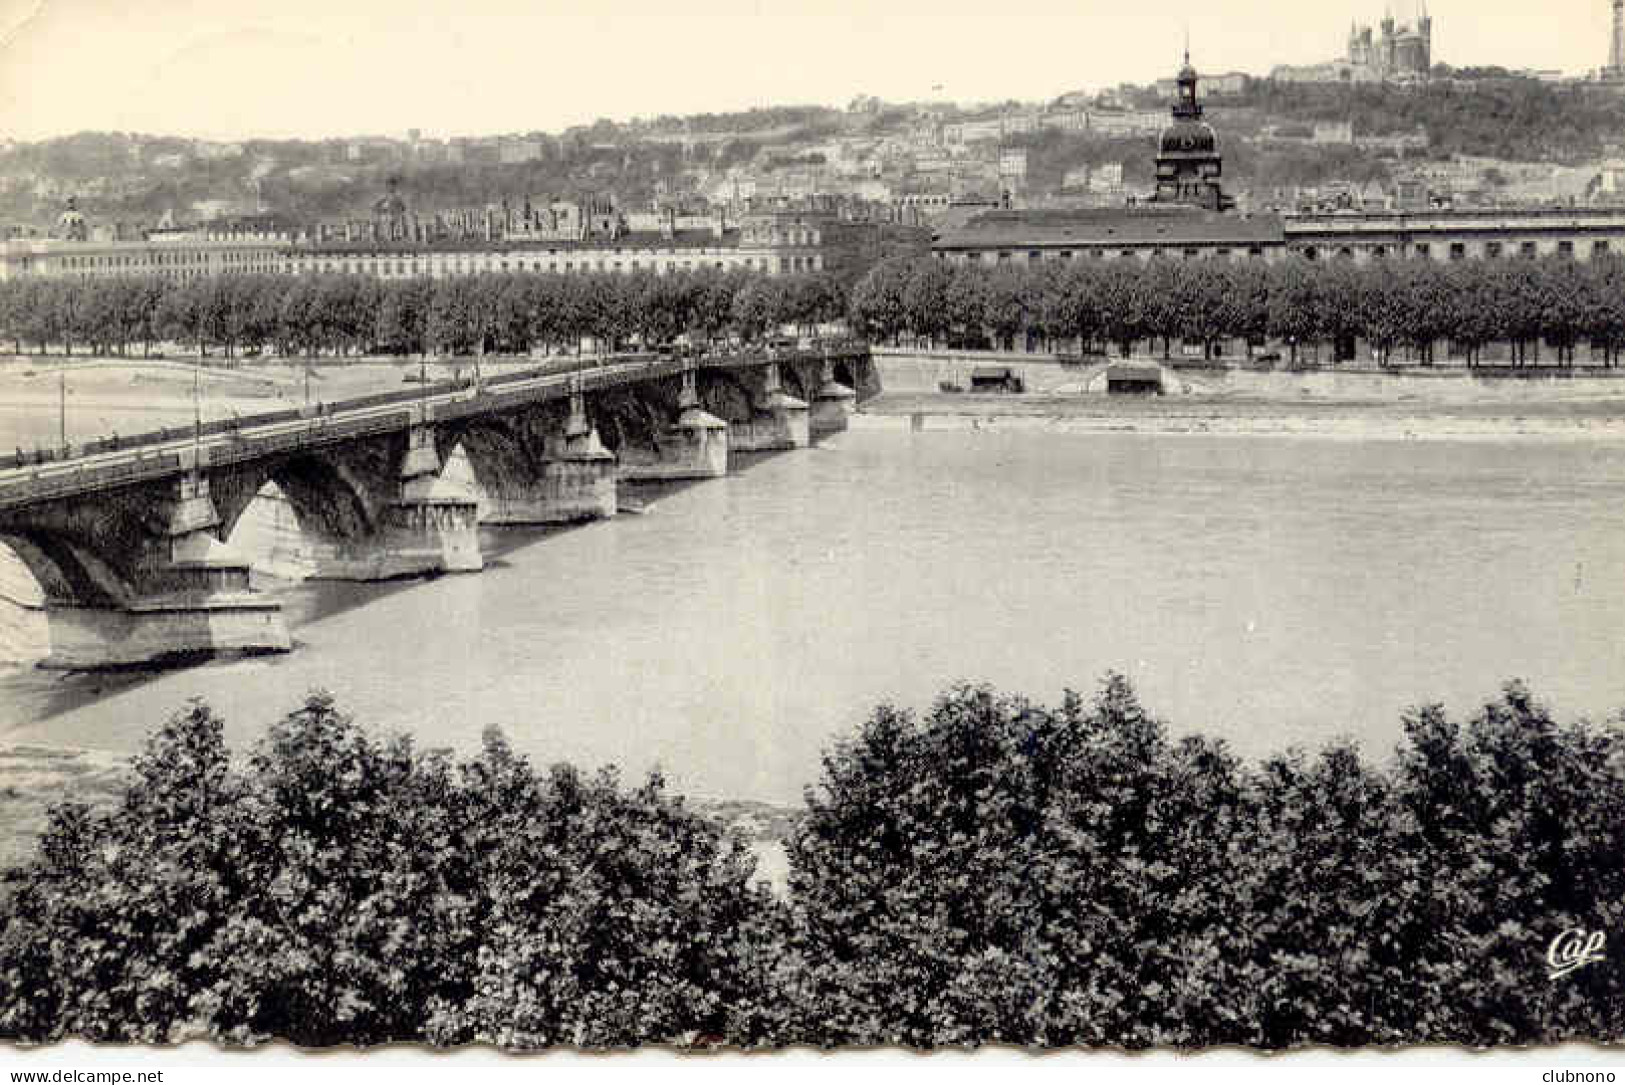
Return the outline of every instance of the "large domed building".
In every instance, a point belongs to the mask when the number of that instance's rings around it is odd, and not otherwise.
[[[56,235],[62,240],[82,242],[88,240],[89,230],[87,219],[77,206],[77,198],[69,196],[65,209],[58,218],[56,225]]]
[[[1222,193],[1222,158],[1215,129],[1202,119],[1203,110],[1197,94],[1198,76],[1186,52],[1184,65],[1177,78],[1178,94],[1172,108],[1173,122],[1160,134],[1156,164],[1156,185],[1155,202],[1196,206],[1215,212],[1229,210],[1235,202]]]
[[[408,207],[398,191],[398,179],[391,177],[386,181],[386,194],[375,201],[372,207],[372,229],[376,239],[398,241],[408,239],[411,235]]]
[[[386,194],[375,202],[373,206],[373,216],[380,219],[392,220],[404,218],[408,212],[404,199],[398,194],[396,181],[392,178],[388,181]]]

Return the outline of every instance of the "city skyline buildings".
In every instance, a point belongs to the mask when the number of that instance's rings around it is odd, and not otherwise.
[[[1044,100],[1071,90],[1153,82],[1176,71],[1188,28],[1197,68],[1266,74],[1275,63],[1307,61],[1342,50],[1349,24],[1381,13],[1368,2],[1306,7],[1275,0],[1214,0],[1141,13],[1087,0],[1017,0],[996,10],[958,1],[893,0],[870,8],[852,0],[708,0],[676,9],[639,0],[554,2],[543,9],[514,0],[476,0],[457,9],[423,0],[337,9],[308,0],[269,5],[256,0],[153,0],[128,10],[109,0],[0,0],[0,139],[37,139],[91,129],[216,139],[400,135],[413,127],[438,136],[561,130],[598,119],[743,110],[759,105],[844,104],[859,92],[894,101]],[[1609,0],[1556,0],[1539,12],[1501,1],[1434,0],[1435,57],[1446,62],[1585,72],[1598,67],[1612,27]]]

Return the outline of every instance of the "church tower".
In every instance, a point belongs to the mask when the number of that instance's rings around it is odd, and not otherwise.
[[[1160,135],[1156,163],[1156,203],[1195,205],[1211,211],[1223,211],[1232,208],[1235,202],[1221,192],[1222,160],[1214,128],[1202,120],[1203,110],[1197,93],[1198,76],[1191,64],[1187,49],[1184,65],[1177,78],[1178,94],[1172,108],[1172,122]]]

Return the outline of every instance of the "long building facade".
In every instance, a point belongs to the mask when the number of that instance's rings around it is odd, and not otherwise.
[[[624,231],[606,237],[580,239],[531,237],[414,241],[381,234],[358,240],[298,237],[285,233],[200,233],[125,241],[80,240],[72,236],[0,242],[0,281],[28,279],[81,279],[150,274],[173,280],[236,274],[364,274],[386,279],[501,273],[675,272],[705,268],[753,270],[769,274],[789,274],[822,270],[825,262],[822,227],[815,217],[790,212],[753,216],[729,229]]]
[[[1386,258],[1423,258],[1437,261],[1556,256],[1584,260],[1610,255],[1625,256],[1625,207],[1513,211],[1477,210],[1343,214],[1316,216],[1230,215],[1181,209],[1135,207],[1068,211],[989,212],[935,238],[932,248],[937,257],[956,262],[1014,263],[1073,259],[1170,258],[1351,260],[1359,264]]]
[[[0,281],[27,279],[81,279],[136,275],[153,275],[168,279],[186,279],[233,273],[275,274],[285,271],[292,244],[285,235],[210,235],[170,240],[104,241],[61,239],[31,239],[0,242]]]

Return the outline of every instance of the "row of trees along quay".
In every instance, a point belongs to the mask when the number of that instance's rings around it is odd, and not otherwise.
[[[1505,343],[1513,366],[1541,364],[1544,343],[1547,363],[1574,365],[1577,347],[1587,345],[1604,365],[1614,366],[1625,343],[1625,259],[1603,256],[1588,262],[1552,257],[1441,262],[1419,259],[1313,261],[1300,257],[1273,264],[1163,258],[1053,261],[988,265],[919,258],[879,263],[853,287],[849,308],[856,328],[874,340],[896,343],[905,337],[934,345],[1006,347],[1019,342],[1060,352],[1106,352],[1113,346],[1126,356],[1139,347],[1169,358],[1175,344],[1199,344],[1206,359],[1237,343],[1277,349],[1295,363],[1321,360],[1323,347],[1332,361],[1352,358],[1360,341],[1382,365],[1408,361],[1432,365],[1446,349],[1476,367],[1492,344]]]
[[[952,687],[923,717],[885,706],[829,750],[788,830],[789,883],[780,894],[758,884],[746,839],[674,795],[657,776],[629,788],[613,774],[535,768],[494,730],[470,759],[370,735],[320,694],[271,727],[249,756],[232,757],[219,717],[196,702],[154,733],[107,806],[59,805],[33,855],[0,877],[0,1040],[292,1042],[309,1046],[389,1043],[624,1046],[646,1043],[1142,1046],[1607,1043],[1625,1038],[1625,968],[1560,952],[1564,938],[1625,929],[1625,733],[1618,725],[1560,724],[1518,683],[1465,719],[1428,706],[1406,714],[1398,745],[1374,762],[1349,743],[1243,763],[1220,740],[1170,734],[1119,677],[1107,677],[1096,694],[1046,706],[979,687]]]
[[[228,358],[270,347],[285,355],[527,353],[537,347],[569,349],[588,337],[613,348],[634,338],[647,345],[667,344],[686,334],[696,343],[733,335],[749,342],[785,325],[809,327],[841,317],[846,297],[836,280],[822,272],[774,276],[745,270],[698,269],[674,275],[601,273],[566,275],[502,274],[387,280],[347,274],[212,276],[180,281],[151,277],[116,277],[80,280],[18,280],[0,283],[0,341],[10,340],[19,354],[27,347],[104,355],[150,355],[167,342]]]
[[[624,343],[665,344],[685,335],[698,344],[730,336],[751,342],[784,325],[809,328],[848,316],[855,330],[877,341],[1008,347],[1018,341],[1062,351],[1133,353],[1138,346],[1170,357],[1175,343],[1200,344],[1204,358],[1218,357],[1236,344],[1275,345],[1294,362],[1349,359],[1360,342],[1384,365],[1408,360],[1434,365],[1443,344],[1476,367],[1492,344],[1504,343],[1515,366],[1549,363],[1572,366],[1582,343],[1612,367],[1625,347],[1625,259],[1610,256],[1583,262],[1557,257],[1440,263],[1428,260],[1239,262],[1199,260],[1078,260],[990,266],[919,257],[879,262],[847,293],[828,272],[773,276],[741,269],[563,275],[504,274],[386,280],[354,275],[218,276],[179,281],[150,277],[0,282],[0,338],[16,348],[145,357],[168,342],[229,358],[270,348],[284,355],[527,353],[536,348],[568,349],[587,337],[614,348]]]

